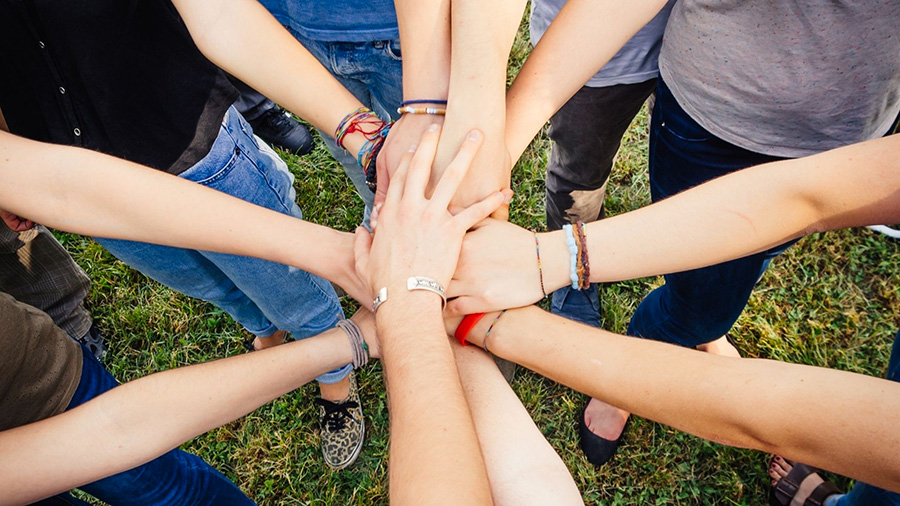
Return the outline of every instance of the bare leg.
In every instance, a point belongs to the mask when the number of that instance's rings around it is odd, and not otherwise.
[[[584,505],[583,499],[565,465],[537,428],[526,410],[505,380],[494,362],[485,352],[473,346],[463,347],[453,344],[454,351],[464,393],[471,412],[487,468],[494,501],[496,505]]]

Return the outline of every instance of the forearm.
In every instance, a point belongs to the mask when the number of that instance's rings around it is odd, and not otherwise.
[[[197,0],[174,0],[175,5],[185,22],[195,42],[204,55],[220,67],[323,131],[329,133],[334,132],[343,117],[362,105],[295,39],[256,0],[227,0],[216,2],[205,2]],[[355,155],[365,140],[361,135],[349,135],[344,145]]]
[[[316,337],[253,353],[154,374],[120,386],[73,410],[47,420],[0,433],[0,484],[4,491],[0,504],[21,504],[72,488],[147,462],[193,437],[244,415],[263,404],[308,382],[323,373],[348,363],[353,359],[347,335],[339,328]]]
[[[342,284],[353,270],[352,234],[340,232],[272,211],[137,164],[88,150],[40,143],[0,132],[0,208],[55,228],[79,234],[141,241],[181,247],[258,257],[298,267]]]
[[[555,112],[621,49],[624,44],[666,4],[666,0],[634,0],[626,2],[607,0],[569,0],[552,23],[524,64],[507,95],[506,140],[513,162],[519,158],[532,139]]]
[[[726,358],[648,340],[630,338],[595,329],[528,307],[507,312],[490,334],[490,351],[589,395],[636,414],[713,441],[775,453],[894,490],[900,490],[900,466],[894,450],[900,442],[895,428],[900,419],[900,384],[861,375],[820,368],[763,360]]]
[[[390,484],[392,504],[491,504],[490,490],[472,419],[466,403],[450,347],[441,323],[439,299],[433,294],[410,292],[403,294],[397,289],[397,296],[380,307],[376,316],[379,332],[383,332],[383,361],[391,415]]]
[[[592,282],[607,282],[681,271],[710,265],[755,253],[817,231],[881,223],[894,223],[900,220],[900,200],[895,196],[900,188],[900,138],[888,137],[851,146],[804,158],[762,165],[717,179],[647,207],[586,225]],[[541,235],[541,252],[544,263],[544,280],[548,293],[569,283],[569,256],[562,230]]]
[[[436,179],[458,150],[469,131],[476,127],[484,133],[486,143],[474,161],[473,167],[454,200],[454,205],[469,205],[496,191],[509,186],[509,156],[505,145],[506,113],[505,96],[509,53],[526,3],[522,0],[505,0],[490,2],[471,0],[457,0],[452,3],[452,53],[447,112],[432,180]]]
[[[403,54],[403,90],[404,100],[447,100],[450,75],[450,0],[423,2],[419,0],[395,0],[395,5]]]

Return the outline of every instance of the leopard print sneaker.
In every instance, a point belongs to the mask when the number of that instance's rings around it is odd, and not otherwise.
[[[323,455],[327,465],[336,470],[346,468],[355,462],[359,455],[363,445],[365,433],[365,426],[355,373],[351,372],[349,376],[350,384],[350,393],[344,401],[334,402],[319,398],[314,400],[319,406],[320,429]]]

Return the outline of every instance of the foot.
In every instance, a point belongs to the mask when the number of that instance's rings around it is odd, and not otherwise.
[[[253,120],[249,121],[256,135],[272,146],[299,155],[304,155],[312,151],[314,144],[311,134],[306,127],[294,119],[280,107],[274,107]]]
[[[249,345],[245,344],[249,351],[257,351],[273,347],[282,344],[288,340],[288,332],[283,330],[279,330],[269,336],[263,337],[256,336]]]
[[[794,463],[776,455],[771,459],[768,473],[772,480],[771,484],[773,488],[770,503],[777,505],[817,505],[824,505],[829,498],[840,493],[832,483],[823,479],[815,470],[803,464]]]
[[[580,446],[587,460],[592,464],[599,467],[605,464],[615,455],[623,432],[629,416],[627,412],[596,399],[591,399],[584,409],[579,425]]]
[[[315,399],[318,405],[323,456],[327,465],[335,470],[346,468],[355,462],[359,455],[363,445],[365,433],[365,424],[355,375],[352,371],[347,379],[335,385],[321,385],[323,398]],[[325,395],[341,391],[339,386],[342,382],[346,384],[347,395],[338,400],[333,398],[329,401]]]
[[[729,342],[726,336],[723,336],[718,339],[704,344],[698,345],[695,349],[716,355],[735,358],[740,358],[741,356],[737,349]]]

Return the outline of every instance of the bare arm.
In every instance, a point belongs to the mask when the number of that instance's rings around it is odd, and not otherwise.
[[[599,283],[688,270],[741,257],[817,231],[900,221],[900,137],[890,136],[807,157],[762,165],[722,177],[644,208],[586,225],[592,281]],[[513,225],[493,221],[467,235],[451,295],[469,295],[454,302],[454,310],[464,313],[530,304],[541,298],[533,234]],[[545,288],[548,293],[569,283],[569,256],[562,231],[539,234]],[[502,251],[495,247],[497,243],[507,245]]]
[[[195,0],[173,0],[198,47],[212,62],[294,113],[326,132],[334,132],[343,117],[361,105],[301,44],[288,33],[262,5],[253,0],[225,0],[214,2]],[[344,144],[355,155],[365,140],[361,134],[350,134]]]
[[[526,61],[507,95],[506,142],[513,161],[517,160],[546,122],[564,103],[616,54],[635,33],[655,16],[666,5],[666,0],[631,0],[626,2],[611,0],[568,0]]]
[[[332,329],[318,336],[271,349],[158,373],[122,385],[72,410],[45,420],[0,433],[0,487],[3,491],[0,504],[25,504],[96,480],[147,462],[195,436],[242,416],[263,404],[299,387],[323,373],[351,362],[352,349],[346,334],[342,329]],[[366,333],[367,338],[374,336],[374,323],[370,313],[363,318],[354,317]]]
[[[900,490],[900,461],[896,453],[900,438],[895,429],[900,420],[900,384],[858,374],[767,360],[728,358],[643,339],[636,339],[578,324],[532,306],[508,311],[490,332],[489,347],[492,352],[579,391],[639,415],[716,442],[773,453],[893,490]],[[479,344],[493,315],[486,316],[470,335]]]
[[[447,100],[450,76],[450,0],[429,1],[413,0],[395,0],[400,38],[402,42],[403,100]],[[434,123],[443,124],[443,117],[435,115],[404,114],[394,123],[377,160],[378,186],[375,197],[375,205],[383,202],[391,177],[398,167],[402,158],[412,144],[416,144],[429,126]]]
[[[0,131],[0,208],[55,228],[80,234],[140,241],[263,258],[301,268],[337,283],[368,307],[372,297],[356,275],[353,264],[352,235],[274,212],[152,169],[106,155],[84,149],[39,143]],[[330,255],[320,255],[324,249]]]
[[[367,279],[373,292],[384,288],[387,297],[377,310],[376,318],[383,350],[383,360],[391,413],[390,482],[392,504],[491,504],[490,487],[472,420],[441,319],[441,299],[437,294],[421,290],[408,290],[408,278],[421,275],[445,287],[454,271],[464,232],[503,203],[499,192],[453,216],[448,212],[448,205],[480,146],[482,137],[477,131],[467,138],[457,158],[450,165],[429,200],[424,195],[438,141],[439,128],[427,130],[414,154],[406,155],[389,188],[373,237],[361,227],[357,230],[357,270]]]
[[[490,2],[478,0],[454,0],[451,5],[452,42],[450,83],[448,93],[448,112],[433,170],[432,181],[436,181],[460,147],[469,130],[477,128],[485,133],[485,143],[453,201],[454,205],[465,206],[478,201],[495,192],[510,186],[511,161],[506,144],[506,104],[505,99],[508,57],[526,2],[522,0],[497,0]],[[504,206],[496,215],[505,220],[508,211]]]

